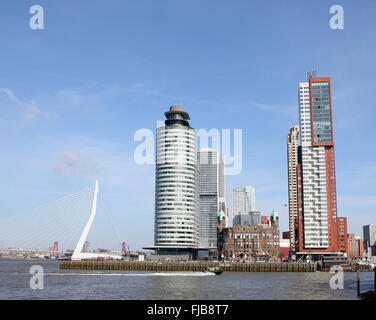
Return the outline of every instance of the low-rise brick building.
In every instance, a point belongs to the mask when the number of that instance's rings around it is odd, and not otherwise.
[[[280,259],[283,255],[280,250],[279,241],[279,230],[277,226],[259,225],[236,225],[236,226],[225,228],[220,228],[218,236],[218,246],[219,256],[223,257],[227,260],[238,260],[255,261],[257,256],[265,255],[271,258]]]
[[[357,237],[353,234],[348,234],[347,237],[347,249],[348,247],[347,257],[350,259],[354,259],[363,258],[364,249],[364,245],[363,240],[359,237]]]

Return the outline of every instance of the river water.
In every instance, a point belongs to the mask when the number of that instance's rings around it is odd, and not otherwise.
[[[160,300],[167,299],[171,300],[180,299],[199,300],[250,299],[270,299],[274,300],[297,299],[328,299],[332,300],[357,299],[356,292],[356,273],[345,272],[344,290],[331,290],[329,281],[332,274],[325,272],[303,273],[255,273],[225,272],[219,276],[197,272],[144,272],[122,271],[59,270],[59,262],[52,260],[0,260],[0,299],[99,299],[155,299]],[[32,276],[29,272],[31,265],[39,265],[43,267],[44,273],[44,290],[30,289],[30,280]],[[361,292],[373,289],[373,272],[363,272],[361,276]]]

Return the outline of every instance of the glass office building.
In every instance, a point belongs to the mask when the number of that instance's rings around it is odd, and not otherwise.
[[[224,164],[223,157],[213,150],[209,148],[203,148],[198,154],[199,182],[199,206],[200,228],[200,247],[208,247],[217,248],[217,236],[218,214],[220,211],[224,211],[225,207],[224,194]]]
[[[155,246],[161,247],[178,248],[197,247],[199,243],[198,189],[198,178],[196,144],[196,132],[189,124],[188,120],[190,120],[189,114],[180,106],[172,106],[169,111],[165,112],[165,126],[157,128],[156,155],[155,217]]]

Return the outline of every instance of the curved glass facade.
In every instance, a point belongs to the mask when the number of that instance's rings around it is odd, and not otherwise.
[[[171,114],[167,117],[166,126],[157,129],[156,153],[156,174],[155,197],[155,246],[194,247],[199,245],[198,189],[198,179],[196,149],[196,133],[194,129],[189,126],[185,120],[180,123],[174,121],[173,124],[168,124],[170,119],[179,119],[180,114]]]

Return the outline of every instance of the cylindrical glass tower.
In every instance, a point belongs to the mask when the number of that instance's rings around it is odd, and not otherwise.
[[[169,111],[164,113],[166,117],[165,126],[157,128],[156,155],[155,219],[155,246],[179,248],[196,247],[199,245],[198,189],[198,179],[196,149],[196,131],[188,124],[189,115],[181,106],[172,106]]]

